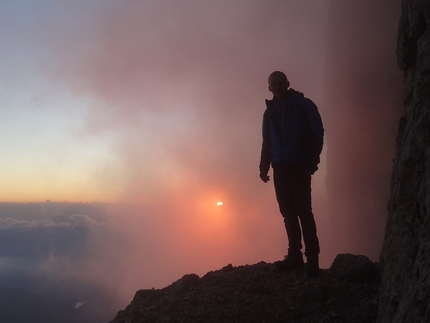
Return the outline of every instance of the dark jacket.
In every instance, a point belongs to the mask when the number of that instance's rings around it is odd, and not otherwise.
[[[322,148],[324,131],[321,118],[317,108],[315,104],[301,93],[290,88],[281,108],[276,99],[266,100],[266,109],[263,116],[263,143],[261,152],[260,171],[267,173],[271,164],[275,167],[282,164],[290,164],[302,166],[304,170],[313,174],[318,168],[319,158]]]

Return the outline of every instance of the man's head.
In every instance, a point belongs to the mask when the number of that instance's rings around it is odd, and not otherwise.
[[[269,91],[273,93],[274,97],[280,102],[282,102],[285,98],[287,94],[287,91],[290,85],[290,84],[286,76],[283,72],[279,71],[274,71],[276,72],[271,73],[268,79],[269,87]]]

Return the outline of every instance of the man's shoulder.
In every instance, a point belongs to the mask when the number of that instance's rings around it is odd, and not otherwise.
[[[297,103],[299,106],[303,106],[304,108],[308,110],[310,108],[316,108],[316,106],[314,102],[309,98],[304,96],[303,96],[299,98],[298,97]]]

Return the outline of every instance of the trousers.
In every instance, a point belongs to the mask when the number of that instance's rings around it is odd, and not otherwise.
[[[307,173],[298,165],[290,165],[278,165],[273,168],[274,174],[274,182],[276,197],[285,226],[287,232],[289,245],[288,254],[294,254],[301,253],[302,245],[302,233],[305,246],[305,257],[314,256],[320,253],[319,241],[317,235],[316,224],[312,210],[311,199],[311,175]]]

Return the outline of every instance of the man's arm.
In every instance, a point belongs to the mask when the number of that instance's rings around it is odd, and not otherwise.
[[[314,142],[313,143],[313,147],[315,156],[318,156],[318,160],[323,147],[323,142],[324,130],[322,120],[317,107],[316,106],[312,101],[310,101],[311,105],[310,106],[309,121]]]
[[[306,110],[306,114],[309,130],[308,136],[309,136],[307,145],[309,145],[308,149],[310,158],[309,173],[312,174],[318,169],[318,165],[320,161],[320,155],[322,150],[323,144],[323,139],[324,131],[321,117],[318,110],[317,106],[309,99],[307,99]]]
[[[270,126],[270,122],[269,124],[267,109],[263,116],[263,140],[261,152],[260,163],[259,167],[260,173],[260,178],[261,178],[263,182],[267,183],[270,179],[269,175],[268,177],[268,173],[270,166],[271,157],[270,153],[271,149]]]
[[[323,125],[321,117],[317,107],[310,99],[307,99],[306,109],[310,127],[312,134],[316,137],[322,142],[324,133]]]

